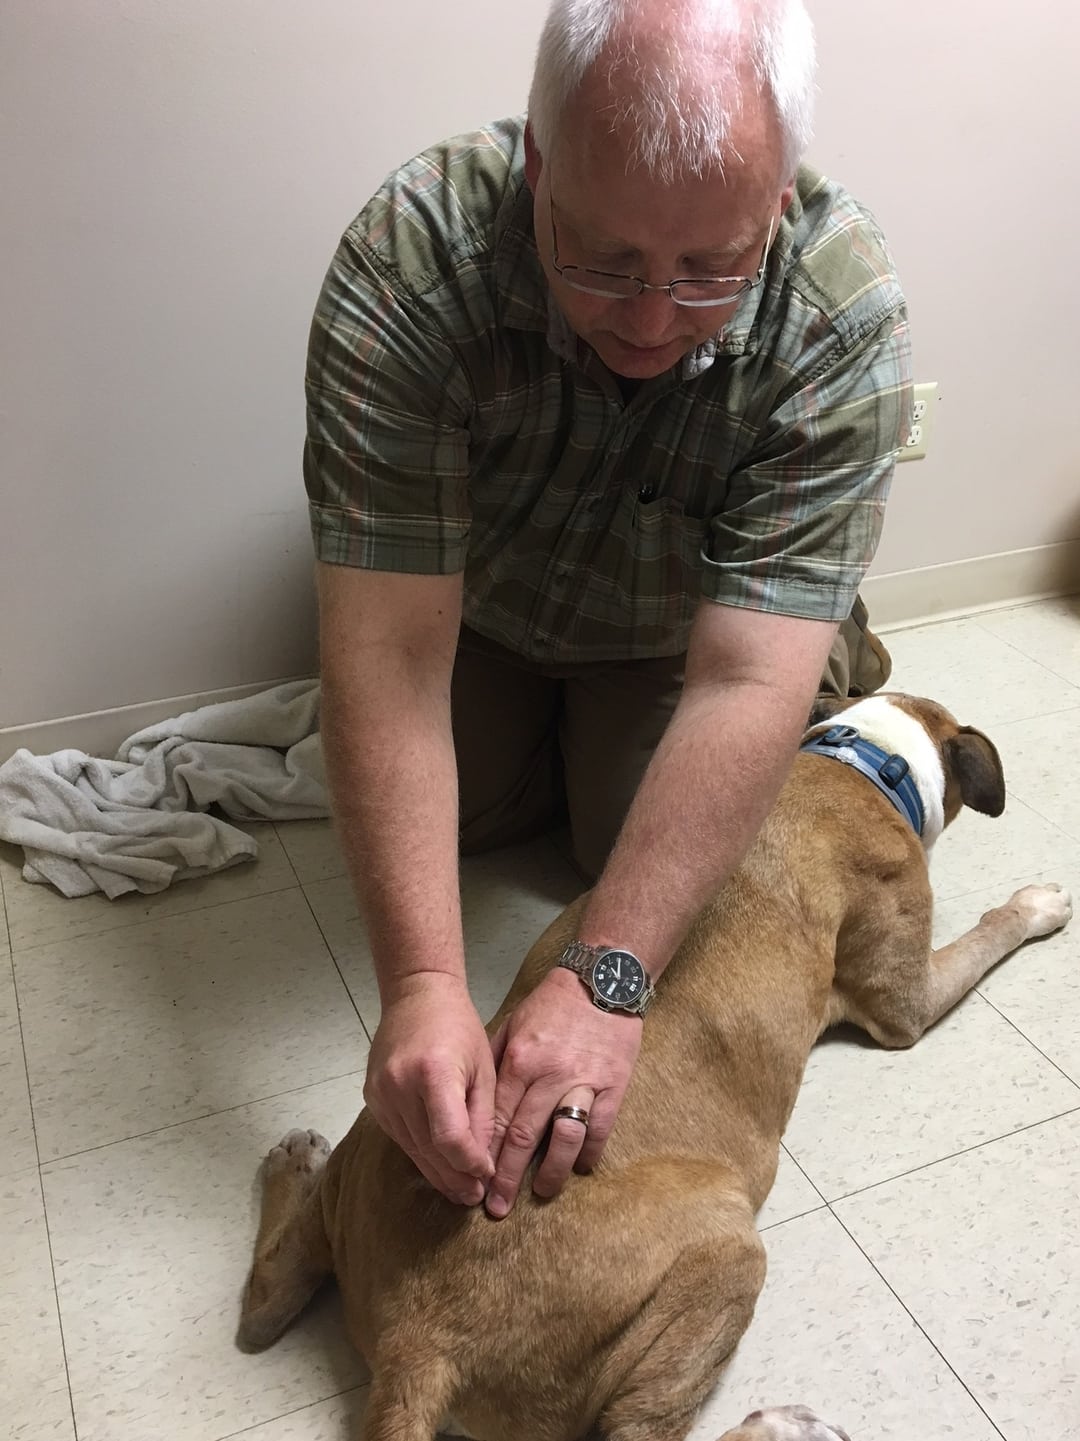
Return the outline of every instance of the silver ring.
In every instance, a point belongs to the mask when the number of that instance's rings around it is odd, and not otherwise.
[[[589,1121],[589,1112],[581,1107],[564,1105],[556,1108],[553,1114],[553,1121],[562,1118],[566,1118],[579,1122],[587,1128]]]

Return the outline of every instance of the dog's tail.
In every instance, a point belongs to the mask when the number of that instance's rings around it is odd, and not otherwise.
[[[398,1347],[380,1341],[364,1422],[363,1441],[432,1441],[451,1408],[457,1385],[456,1371],[447,1359],[429,1349],[424,1339],[412,1334],[411,1345]]]

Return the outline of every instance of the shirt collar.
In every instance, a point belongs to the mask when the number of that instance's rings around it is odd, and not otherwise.
[[[515,188],[509,188],[500,206],[495,229],[494,269],[501,323],[509,328],[544,332],[552,352],[567,361],[576,362],[578,340],[552,294],[539,259],[534,232],[532,192],[521,174]],[[780,287],[788,263],[792,241],[792,222],[786,214],[779,224],[762,284],[745,293],[719,332],[681,359],[682,380],[694,379],[710,368],[717,356],[752,355],[757,349],[759,315],[768,298]]]

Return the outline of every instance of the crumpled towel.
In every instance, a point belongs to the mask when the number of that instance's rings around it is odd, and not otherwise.
[[[39,758],[23,748],[0,767],[0,839],[23,847],[25,880],[51,884],[68,897],[102,891],[111,899],[130,891],[157,893],[175,881],[209,873],[257,856],[257,843],[246,833],[205,811],[214,804],[236,820],[321,818],[330,814],[318,731],[319,684],[297,680],[242,699],[206,706],[143,729],[123,743],[115,760],[98,759],[72,749]]]

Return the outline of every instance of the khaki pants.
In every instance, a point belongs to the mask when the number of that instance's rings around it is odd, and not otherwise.
[[[458,763],[462,852],[471,854],[535,836],[569,820],[574,858],[586,876],[595,877],[602,869],[643,774],[675,708],[683,683],[684,656],[644,661],[554,666],[531,663],[467,628],[462,630],[453,675],[452,698],[453,731]],[[891,668],[887,650],[868,630],[865,606],[857,599],[851,618],[840,626],[819,691],[831,697],[867,694],[885,684]]]

